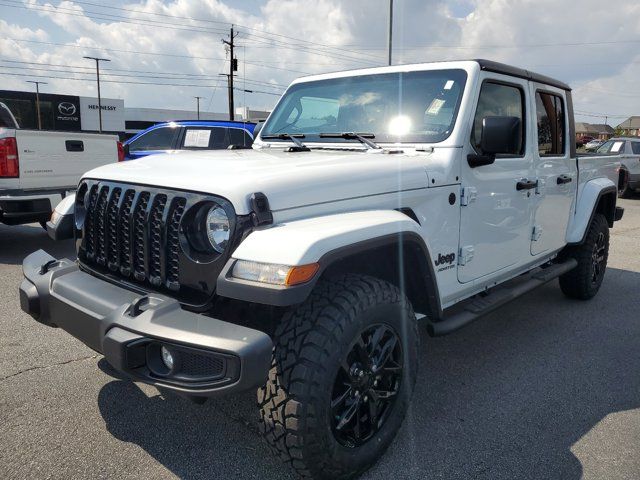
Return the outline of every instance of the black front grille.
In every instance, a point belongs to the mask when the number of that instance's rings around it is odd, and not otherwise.
[[[132,285],[139,285],[145,290],[161,291],[176,297],[184,303],[195,306],[205,306],[214,293],[217,277],[250,223],[249,216],[236,216],[232,206],[225,199],[203,194],[169,190],[152,187],[85,179],[78,188],[76,208],[78,258],[82,264],[92,270]],[[232,222],[230,247],[223,255],[213,254],[203,256],[194,250],[186,238],[181,222],[185,222],[189,225],[195,221],[193,213],[216,202],[225,208]]]
[[[137,187],[97,182],[88,187],[82,188],[80,192],[88,192],[86,200],[82,198],[78,203],[80,208],[86,208],[82,248],[83,260],[89,264],[107,268],[111,272],[140,283],[148,283],[157,288],[161,287],[176,291],[180,289],[180,267],[179,226],[187,201],[186,195],[175,192],[162,193]]]

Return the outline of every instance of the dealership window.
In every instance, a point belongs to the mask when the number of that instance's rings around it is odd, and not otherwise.
[[[129,147],[130,151],[168,150],[173,149],[174,147],[176,136],[180,129],[176,128],[163,127],[151,131],[141,136],[131,143]]]
[[[485,82],[482,86],[474,120],[471,138],[472,145],[481,153],[481,138],[484,117],[504,116],[515,117],[520,118],[521,124],[520,144],[518,150],[521,155],[524,151],[524,106],[524,96],[523,92],[519,87],[512,85],[490,82]]]
[[[536,92],[536,106],[538,141],[538,150],[540,156],[562,156],[565,152],[565,143],[564,139],[565,135],[565,120],[563,102],[561,96],[543,92]]]

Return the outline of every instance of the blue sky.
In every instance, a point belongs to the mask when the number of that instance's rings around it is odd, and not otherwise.
[[[235,0],[171,0],[116,1],[0,0],[0,80],[2,88],[25,89],[25,80],[46,77],[46,91],[95,96],[95,83],[83,54],[105,56],[113,60],[104,70],[103,96],[124,99],[127,106],[192,109],[195,95],[205,96],[204,109],[223,112],[226,108],[226,78],[220,75],[229,65],[221,40],[231,23],[237,24],[240,68],[237,84],[255,93],[236,92],[236,104],[269,109],[289,82],[299,75],[385,64],[388,0]],[[479,57],[508,62],[562,79],[573,86],[578,119],[598,122],[605,120],[595,115],[608,114],[613,125],[625,115],[640,114],[640,92],[636,89],[640,71],[640,22],[625,19],[640,19],[640,2],[624,0],[615,3],[615,9],[599,0],[583,0],[579,5],[569,0],[394,0],[394,62],[403,63]]]

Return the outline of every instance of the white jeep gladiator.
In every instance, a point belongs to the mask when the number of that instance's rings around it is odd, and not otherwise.
[[[251,150],[184,152],[98,168],[83,176],[74,199],[65,199],[54,216],[54,229],[73,224],[78,260],[56,259],[41,250],[24,259],[24,278],[20,291],[22,309],[43,324],[62,328],[104,356],[115,369],[137,380],[199,400],[257,387],[262,433],[275,452],[302,476],[334,479],[355,477],[373,464],[392,441],[408,408],[416,376],[420,322],[432,336],[447,334],[535,287],[558,277],[561,290],[571,298],[589,299],[598,292],[606,270],[610,226],[624,214],[616,205],[620,160],[613,155],[577,157],[570,87],[556,80],[492,61],[479,60],[385,67],[305,77],[292,83],[262,128]]]

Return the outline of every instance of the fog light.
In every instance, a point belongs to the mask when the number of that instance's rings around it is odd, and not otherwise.
[[[161,357],[163,362],[168,369],[171,370],[173,369],[175,362],[174,357],[170,350],[168,349],[164,346],[162,346],[161,349]]]

